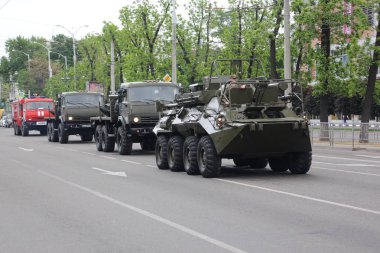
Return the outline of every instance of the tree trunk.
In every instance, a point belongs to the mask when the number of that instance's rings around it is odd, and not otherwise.
[[[276,52],[276,42],[275,38],[271,37],[270,40],[270,59],[271,77],[273,79],[279,79],[278,73],[277,70]]]
[[[369,137],[368,129],[371,111],[372,106],[376,80],[376,76],[378,69],[378,63],[380,59],[380,18],[379,20],[380,12],[380,7],[378,10],[378,22],[377,31],[376,35],[375,48],[371,65],[370,64],[368,79],[366,92],[363,100],[362,105],[363,110],[362,113],[361,122],[360,143],[368,143]]]

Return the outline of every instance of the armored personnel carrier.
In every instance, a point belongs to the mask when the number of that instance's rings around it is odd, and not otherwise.
[[[95,92],[64,92],[59,95],[54,108],[51,108],[50,113],[54,117],[50,117],[47,121],[48,141],[54,142],[67,143],[69,139],[69,135],[80,135],[82,141],[93,141],[94,129],[91,124],[90,119],[91,116],[95,116],[99,114],[99,108],[103,101],[103,94]]]
[[[153,129],[159,118],[159,114],[156,110],[156,101],[165,104],[174,102],[175,95],[179,93],[179,87],[175,84],[166,82],[148,81],[135,82],[123,83],[117,93],[109,96],[109,101],[108,105],[100,107],[101,115],[91,118],[92,125],[95,129],[95,140],[97,151],[112,152],[115,150],[115,144],[120,155],[130,155],[132,151],[132,147],[133,143],[140,143],[142,150],[154,150],[156,139]]]
[[[202,84],[190,85],[191,91],[177,96],[175,103],[164,106],[158,104],[157,108],[162,112],[160,120],[154,129],[157,139],[155,151],[156,162],[159,169],[169,169],[173,171],[185,170],[189,175],[200,174],[204,177],[216,177],[220,175],[222,158],[233,159],[236,166],[244,166],[254,168],[265,168],[268,164],[273,172],[283,172],[289,170],[295,174],[303,174],[308,172],[311,166],[312,152],[307,120],[303,117],[302,90],[298,84],[291,80],[268,80],[261,77],[257,78],[244,77],[242,60],[219,60],[212,63],[211,73],[223,73],[217,70],[218,65],[230,65],[230,75],[207,76]]]

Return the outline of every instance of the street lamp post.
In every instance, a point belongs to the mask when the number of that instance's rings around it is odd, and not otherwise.
[[[68,32],[69,32],[72,38],[73,46],[73,59],[74,77],[74,89],[76,89],[76,84],[77,80],[76,73],[76,60],[77,62],[76,53],[75,36],[75,35],[81,28],[88,27],[88,25],[85,25],[81,26],[73,32],[69,30],[69,29],[64,26],[60,25],[56,25],[56,26],[64,29]]]
[[[28,71],[30,71],[30,55],[29,54],[19,50],[13,49],[12,51],[21,53],[27,56],[28,64]]]
[[[52,70],[51,65],[50,52],[51,52],[49,47],[49,43],[47,43],[47,46],[44,45],[38,42],[35,41],[33,42],[45,48],[48,52],[48,64],[49,78],[53,77],[52,76]]]

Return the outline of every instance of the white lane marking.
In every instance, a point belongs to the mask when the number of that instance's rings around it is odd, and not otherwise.
[[[380,158],[380,156],[376,156],[364,155],[357,155],[357,156],[369,158],[378,159]]]
[[[244,183],[236,182],[231,180],[227,180],[218,178],[215,178],[215,180],[238,185],[256,189],[267,191],[271,192],[285,195],[299,198],[313,201],[331,205],[350,209],[354,210],[373,214],[380,215],[380,211],[373,210],[354,206],[336,202],[321,199],[307,196],[293,193],[284,191],[277,190],[269,188],[253,185]]]
[[[157,168],[157,166],[151,165],[146,165],[147,167],[156,168]]]
[[[88,152],[81,152],[82,154],[93,155],[91,156],[96,156],[96,154]]]
[[[380,165],[364,164],[339,164],[331,163],[323,162],[319,162],[313,161],[313,163],[317,163],[321,164],[332,165],[342,166],[353,167],[380,167]]]
[[[144,216],[152,219],[166,225],[183,232],[213,244],[221,248],[229,251],[235,253],[246,253],[246,251],[240,249],[228,244],[208,236],[197,231],[174,222],[164,218],[160,216],[145,210],[123,202],[106,195],[102,193],[80,185],[57,176],[40,170],[37,172],[53,179],[81,190],[107,201],[135,212]]]
[[[379,163],[379,161],[364,160],[360,159],[346,158],[337,157],[327,156],[313,155],[313,157],[322,158],[326,158],[339,160],[354,161],[362,162],[375,163]]]
[[[380,174],[369,173],[363,172],[359,172],[346,170],[334,169],[318,167],[313,166],[312,168],[315,169],[313,168],[324,170],[326,170],[340,172],[355,174],[364,175],[372,176],[376,176],[380,177]]]
[[[30,152],[34,151],[34,149],[30,149],[21,147],[18,147],[19,149],[25,151]]]
[[[108,156],[103,155],[99,156],[107,159],[109,159],[116,160],[116,158]]]
[[[129,163],[137,164],[142,165],[140,164],[142,163],[133,161],[127,160],[121,160],[121,161]]]
[[[94,167],[93,167],[90,169],[96,170],[102,172],[103,172],[103,174],[116,176],[127,177],[126,173],[124,172],[115,172],[102,169]]]

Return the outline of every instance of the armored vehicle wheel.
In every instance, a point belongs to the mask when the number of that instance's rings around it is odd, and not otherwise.
[[[197,159],[200,172],[204,178],[216,177],[219,176],[221,169],[221,159],[217,154],[215,147],[210,137],[208,136],[203,136],[200,140],[198,144],[197,155]]]
[[[28,128],[23,125],[22,127],[21,134],[22,132],[22,136],[28,136],[29,135],[29,131]]]
[[[155,150],[155,142],[153,141],[142,141],[144,142],[140,142],[141,149],[145,151],[151,151]]]
[[[118,128],[118,139],[117,137],[118,143],[118,150],[120,155],[130,155],[132,151],[132,146],[133,142],[131,138],[127,136],[126,130],[122,126]]]
[[[102,133],[102,127],[101,125],[97,125],[94,133],[94,137],[97,150],[99,151],[103,151],[103,146],[104,146],[103,142],[103,138],[101,137]]]
[[[310,152],[303,152],[299,153],[295,153],[291,154],[289,161],[289,170],[294,174],[306,174],[309,170],[311,166],[312,158],[312,153]]]
[[[183,145],[184,141],[182,137],[180,136],[171,136],[169,140],[167,146],[167,152],[168,166],[171,171],[175,172],[184,170],[183,161]]]
[[[58,131],[59,138],[59,142],[62,144],[66,144],[68,141],[68,135],[67,131],[64,130],[64,128],[63,124],[59,124]]]
[[[250,167],[256,169],[262,169],[266,167],[268,163],[268,160],[265,158],[258,158],[254,159],[250,159],[249,162]]]
[[[243,166],[248,166],[249,164],[249,160],[247,159],[237,158],[233,158],[233,160],[234,164],[238,167]]]
[[[288,157],[273,157],[268,159],[270,167],[273,172],[284,172],[288,170]]]
[[[197,161],[197,148],[198,146],[199,138],[195,136],[190,136],[185,139],[185,141],[183,147],[183,158],[184,168],[187,174],[190,175],[197,175],[200,173]]]
[[[52,142],[52,134],[51,123],[49,122],[47,126],[47,131],[48,141],[51,142]]]
[[[113,152],[115,148],[115,139],[112,135],[112,137],[109,136],[109,133],[106,125],[105,124],[102,128],[102,134],[104,142],[103,152]]]
[[[84,142],[89,142],[93,140],[93,134],[89,133],[85,133],[87,134],[82,134],[81,136],[81,140]]]
[[[155,151],[156,163],[159,169],[163,170],[169,168],[168,163],[168,137],[163,135],[159,135],[161,136],[158,136],[156,143]]]

